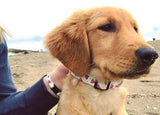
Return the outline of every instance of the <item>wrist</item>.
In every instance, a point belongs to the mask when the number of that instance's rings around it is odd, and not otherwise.
[[[46,87],[49,93],[53,95],[54,96],[59,96],[60,92],[61,92],[59,88],[57,88],[56,84],[52,81],[49,75],[45,75],[44,79],[43,80]]]
[[[47,81],[51,90],[57,95],[60,95],[58,94],[62,91],[58,88],[57,88],[56,84],[52,81],[50,75],[46,75]]]

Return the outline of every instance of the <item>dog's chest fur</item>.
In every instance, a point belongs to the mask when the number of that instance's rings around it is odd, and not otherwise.
[[[58,115],[108,115],[112,113],[112,115],[117,115],[123,111],[120,111],[124,109],[121,109],[125,106],[125,102],[127,93],[126,89],[121,87],[107,90],[105,91],[98,90],[91,86],[89,86],[89,85],[77,80],[70,75],[67,78],[65,81],[64,87],[61,95],[57,112]],[[63,113],[63,109],[68,110]]]

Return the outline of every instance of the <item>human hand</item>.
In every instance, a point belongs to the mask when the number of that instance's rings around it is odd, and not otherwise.
[[[60,64],[54,71],[48,74],[53,82],[57,87],[58,88],[61,90],[62,90],[64,80],[66,77],[69,71],[63,64]],[[49,85],[47,81],[47,77],[43,77],[45,78],[43,80],[46,87],[49,92],[53,95],[55,95],[53,91],[52,93],[52,90],[51,90]]]
[[[48,74],[49,75],[51,79],[57,87],[61,90],[63,86],[63,82],[65,78],[68,73],[68,69],[62,64],[60,64],[54,71]]]

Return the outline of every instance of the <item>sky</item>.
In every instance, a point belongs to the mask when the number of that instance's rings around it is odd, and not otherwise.
[[[99,6],[114,6],[119,7],[125,9],[129,12],[131,13],[138,23],[142,34],[147,41],[153,39],[151,38],[155,38],[159,39],[160,37],[160,12],[159,14],[160,9],[159,5],[160,1],[158,0],[0,0],[0,25],[1,25],[9,30],[8,31],[12,34],[15,39],[26,39],[35,36],[45,36],[50,30],[54,28],[58,25],[73,12],[78,9],[82,9],[87,8]]]

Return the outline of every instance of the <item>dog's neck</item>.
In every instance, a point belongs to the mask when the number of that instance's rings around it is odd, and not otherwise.
[[[112,81],[98,82],[94,77],[89,75],[89,74],[84,75],[86,76],[81,77],[77,76],[72,72],[70,70],[70,74],[75,78],[85,83],[90,85],[95,88],[101,90],[106,90],[118,87],[122,84],[122,80],[120,81]]]

